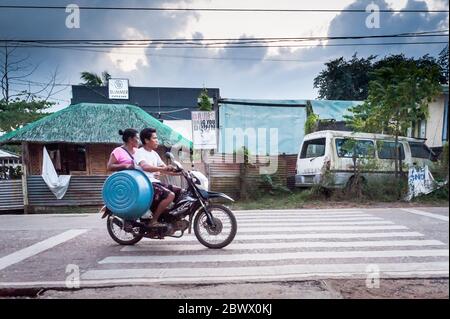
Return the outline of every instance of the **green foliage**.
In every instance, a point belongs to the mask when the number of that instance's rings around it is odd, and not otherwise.
[[[14,167],[10,166],[0,166],[0,180],[3,179],[20,179],[23,173],[22,174],[22,170],[21,166]]]
[[[356,52],[348,62],[342,57],[325,63],[326,69],[321,71],[318,76],[314,79],[314,88],[319,88],[319,99],[338,100],[363,100],[367,97],[368,91],[369,73],[372,69],[372,61],[377,57],[372,55],[367,58],[357,58]]]
[[[22,150],[21,145],[10,145],[4,144],[6,145],[1,145],[1,149],[15,154],[17,155],[21,155],[22,154]]]
[[[352,107],[353,116],[346,116],[347,124],[357,131],[382,133],[381,132],[397,135],[404,134],[413,121],[426,118],[428,110],[428,104],[440,93],[439,76],[439,70],[435,65],[419,67],[412,61],[403,61],[391,67],[384,67],[373,72],[374,80],[370,82],[369,96],[364,104]]]
[[[436,164],[431,167],[430,168],[431,171],[436,181],[441,181],[439,182],[448,181],[449,169],[449,146],[446,142],[443,146],[443,150],[439,157],[439,158]]]
[[[396,145],[398,145],[398,136],[406,134],[407,128],[411,126],[412,122],[426,118],[428,114],[428,104],[440,93],[439,73],[439,69],[437,65],[424,58],[418,62],[412,59],[405,60],[399,58],[384,63],[388,65],[374,71],[373,78],[369,86],[369,95],[366,101],[361,105],[356,106],[351,109],[353,114],[350,116],[345,116],[348,126],[356,131],[391,134],[395,136]],[[399,152],[397,151],[395,162],[395,171],[397,177],[399,170]]]
[[[21,127],[26,124],[30,123],[50,114],[51,113],[44,113],[42,112],[51,107],[54,103],[42,100],[34,100],[28,101],[17,98],[8,103],[4,100],[0,100],[0,131],[5,132],[9,132],[16,129]]]
[[[265,174],[261,175],[261,177],[263,184],[263,188],[268,189],[270,194],[287,193],[292,193],[292,191],[278,182],[275,182],[272,177],[272,176]]]
[[[306,110],[307,118],[305,124],[304,131],[305,135],[313,132],[317,130],[317,129],[319,118],[313,111],[312,105],[310,100],[307,100],[306,105]]]
[[[91,87],[98,86],[106,86],[111,76],[107,71],[103,71],[101,76],[100,76],[95,73],[86,71],[82,71],[84,72],[81,72],[81,76],[80,78],[84,81],[80,84]]]
[[[440,71],[440,76],[438,76],[440,83],[448,83],[448,47],[441,52],[438,60],[427,55],[415,60],[406,58],[403,54],[395,55],[390,55],[375,62],[376,56],[370,56],[367,58],[357,58],[355,53],[351,60],[347,61],[342,57],[331,61],[325,64],[326,68],[314,79],[314,87],[319,89],[319,98],[333,100],[365,100],[369,94],[369,84],[374,78],[374,71],[387,67],[394,67],[399,64],[407,62],[415,65],[419,68],[426,67],[437,67]]]
[[[206,88],[204,88],[201,92],[199,96],[200,101],[199,102],[199,110],[202,111],[212,111],[212,107],[209,96],[208,97],[208,92]]]

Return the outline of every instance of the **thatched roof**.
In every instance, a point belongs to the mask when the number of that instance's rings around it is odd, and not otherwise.
[[[23,142],[52,143],[57,142],[87,144],[98,143],[118,144],[122,143],[121,137],[118,133],[119,129],[134,128],[139,131],[144,128],[149,127],[156,128],[161,145],[162,144],[169,147],[176,144],[180,144],[191,148],[193,143],[150,115],[137,106],[122,104],[105,104],[82,103],[73,105],[66,108],[0,137],[0,144]]]

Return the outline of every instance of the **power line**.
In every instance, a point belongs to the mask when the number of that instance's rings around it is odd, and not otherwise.
[[[270,9],[248,8],[172,8],[150,7],[111,7],[101,6],[97,7],[89,6],[77,6],[81,10],[96,10],[135,11],[163,11],[196,12],[249,12],[253,13],[260,12],[274,12],[297,13],[339,13],[343,12],[350,13],[371,13],[365,9]],[[15,5],[0,5],[0,9],[35,9],[58,10],[66,10],[67,6],[44,6],[22,5],[23,6]],[[439,10],[407,9],[401,10],[385,9],[381,9],[377,12],[390,13],[448,13],[450,10]]]
[[[419,45],[442,44],[447,44],[449,41],[425,41],[423,42],[394,42],[372,43],[350,43],[328,44],[328,43],[293,45],[236,45],[218,46],[214,45],[208,46],[157,46],[153,45],[143,46],[132,46],[126,45],[116,46],[94,45],[69,45],[65,46],[45,45],[37,45],[35,44],[29,45],[24,44],[16,46],[22,48],[79,48],[77,49],[86,48],[115,48],[138,49],[152,48],[177,49],[206,49],[215,48],[224,49],[247,48],[284,48],[311,47],[315,46],[324,47],[356,46],[369,46],[392,45]]]
[[[438,30],[419,32],[410,32],[393,34],[375,35],[360,35],[338,36],[324,36],[302,37],[269,37],[225,38],[204,38],[184,39],[180,38],[170,39],[0,39],[0,42],[9,43],[33,43],[56,44],[69,44],[76,43],[80,44],[85,43],[100,43],[100,44],[112,42],[116,43],[127,42],[139,43],[148,42],[154,43],[167,42],[182,42],[180,43],[190,42],[228,41],[236,42],[243,41],[296,41],[300,40],[304,41],[309,40],[327,40],[360,39],[383,38],[423,37],[448,36],[449,29],[444,30]]]

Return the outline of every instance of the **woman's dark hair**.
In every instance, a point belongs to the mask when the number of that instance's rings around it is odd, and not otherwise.
[[[125,131],[119,130],[119,135],[123,136],[122,137],[123,142],[127,143],[130,138],[134,138],[138,133],[138,131],[134,129],[130,128],[128,128],[124,130]]]
[[[145,144],[145,139],[151,139],[152,134],[155,133],[156,133],[156,129],[152,128],[144,128],[140,133],[140,137],[142,144],[146,145]]]

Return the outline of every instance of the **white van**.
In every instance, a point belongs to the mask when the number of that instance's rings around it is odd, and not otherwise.
[[[362,178],[366,180],[395,173],[395,137],[390,135],[336,131],[320,131],[305,135],[297,158],[296,187],[309,187],[321,183],[324,179],[324,175],[328,174],[326,186],[332,188],[344,188],[354,176],[353,151],[347,151],[343,144],[350,139],[354,141],[354,150],[358,156],[372,159],[376,166],[374,170],[361,171]],[[427,165],[431,166],[434,156],[430,149],[425,145],[424,140],[404,137],[399,137],[401,161],[409,167],[415,165],[420,166]]]

